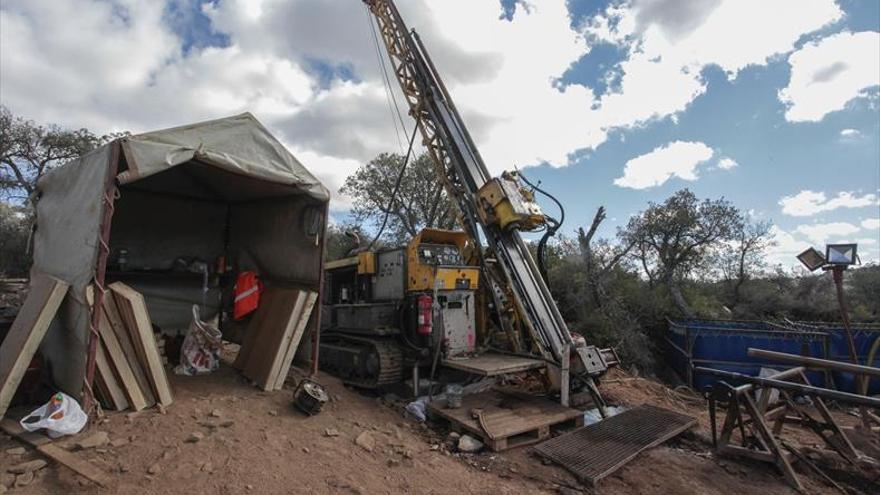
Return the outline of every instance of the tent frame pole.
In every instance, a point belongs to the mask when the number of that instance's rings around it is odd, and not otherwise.
[[[98,329],[103,312],[103,303],[106,291],[105,282],[106,268],[110,250],[109,242],[112,220],[118,188],[116,179],[121,157],[121,140],[117,139],[110,144],[110,158],[107,165],[108,169],[102,199],[102,214],[97,245],[98,249],[95,269],[94,282],[95,292],[94,303],[90,310],[89,330],[86,367],[83,388],[83,401],[84,409],[90,416],[97,410],[93,387],[96,363],[96,354],[99,337]]]
[[[313,347],[312,352],[312,359],[310,373],[310,378],[315,376],[318,370],[320,339],[322,320],[322,312],[324,285],[324,269],[325,243],[326,239],[329,214],[329,199],[324,207],[323,228],[319,242],[318,263],[318,277],[317,314],[315,318],[315,327],[312,342]]]

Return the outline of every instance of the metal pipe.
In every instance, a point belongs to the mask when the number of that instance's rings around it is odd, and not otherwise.
[[[762,378],[767,378],[777,380],[783,380],[791,378],[796,376],[805,371],[805,367],[795,367],[785,370],[776,372],[775,374]],[[740,393],[744,392],[749,391],[754,387],[754,384],[745,384],[735,388]]]
[[[782,390],[787,390],[834,400],[847,403],[875,408],[880,408],[880,399],[807,385],[753,376],[709,368],[698,367],[693,370],[696,372],[709,374],[732,380],[739,380],[766,387],[776,388]]]
[[[818,358],[797,355],[754,348],[748,348],[748,355],[751,357],[759,357],[781,362],[800,364],[811,368],[826,369],[853,373],[861,375],[880,376],[880,368]]]

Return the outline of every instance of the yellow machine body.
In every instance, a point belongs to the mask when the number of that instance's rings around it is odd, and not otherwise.
[[[535,201],[532,191],[522,186],[516,173],[506,172],[499,177],[489,180],[478,192],[478,213],[483,221],[489,224],[497,224],[501,229],[506,230],[513,228],[526,231],[536,229],[545,223],[545,217],[540,207]]]
[[[478,288],[480,270],[478,266],[466,266],[468,254],[472,248],[469,236],[465,232],[436,229],[424,229],[407,245],[407,291],[426,291],[435,289],[442,290],[468,289],[473,291]],[[461,262],[450,263],[453,251],[456,253]]]

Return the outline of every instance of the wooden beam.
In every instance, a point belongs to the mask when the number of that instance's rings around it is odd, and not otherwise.
[[[6,337],[0,346],[0,418],[5,414],[29,364],[43,339],[69,288],[69,284],[43,274],[34,274],[30,284],[30,291],[23,305],[19,311]]]
[[[47,436],[34,432],[27,432],[16,422],[9,419],[3,419],[0,423],[0,428],[8,434],[25,442],[33,447],[44,456],[68,468],[89,480],[103,487],[108,487],[110,483],[110,477],[102,470],[90,462],[80,458],[56,445]]]
[[[286,353],[282,361],[282,366],[275,383],[275,389],[278,390],[282,389],[299,346],[314,309],[317,300],[318,292],[307,292],[306,301],[302,311],[298,318],[295,329]]]
[[[106,317],[109,328],[115,336],[122,353],[123,360],[128,363],[130,369],[136,382],[137,388],[140,392],[143,398],[145,408],[152,406],[157,402],[151,388],[150,383],[140,362],[131,337],[121,317],[114,297],[106,297],[103,304],[104,308],[104,316]],[[131,398],[134,404],[140,403],[138,399]],[[106,342],[110,342],[109,338]]]
[[[106,297],[103,304],[104,310],[98,327],[101,343],[96,350],[96,362],[99,372],[103,373],[101,362],[102,358],[106,364],[113,372],[114,377],[118,379],[117,383],[120,387],[126,399],[126,409],[129,405],[136,411],[140,411],[153,404],[154,401],[148,404],[134,373],[132,365],[139,367],[136,356],[132,351],[131,363],[123,350],[117,335],[111,327],[110,316],[106,306],[113,305],[114,317],[119,318],[112,297]],[[86,292],[86,297],[89,305],[94,305],[93,287],[89,286]],[[112,393],[112,389],[107,391]]]
[[[131,333],[135,348],[146,370],[159,404],[166,406],[170,405],[173,401],[171,390],[157,347],[150,320],[142,294],[120,282],[115,282],[109,286],[116,300],[120,314],[128,329]]]

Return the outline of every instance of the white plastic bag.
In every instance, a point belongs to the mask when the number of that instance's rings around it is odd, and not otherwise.
[[[87,416],[75,400],[62,392],[58,392],[45,404],[32,412],[20,421],[21,427],[30,432],[45,428],[50,438],[57,438],[61,436],[75,434],[82,430],[88,420]]]
[[[180,364],[174,368],[175,374],[190,376],[209,373],[219,368],[220,362],[220,352],[222,344],[222,334],[217,327],[200,320],[198,306],[193,304],[193,319],[190,325],[189,331],[182,344],[180,355]]]

